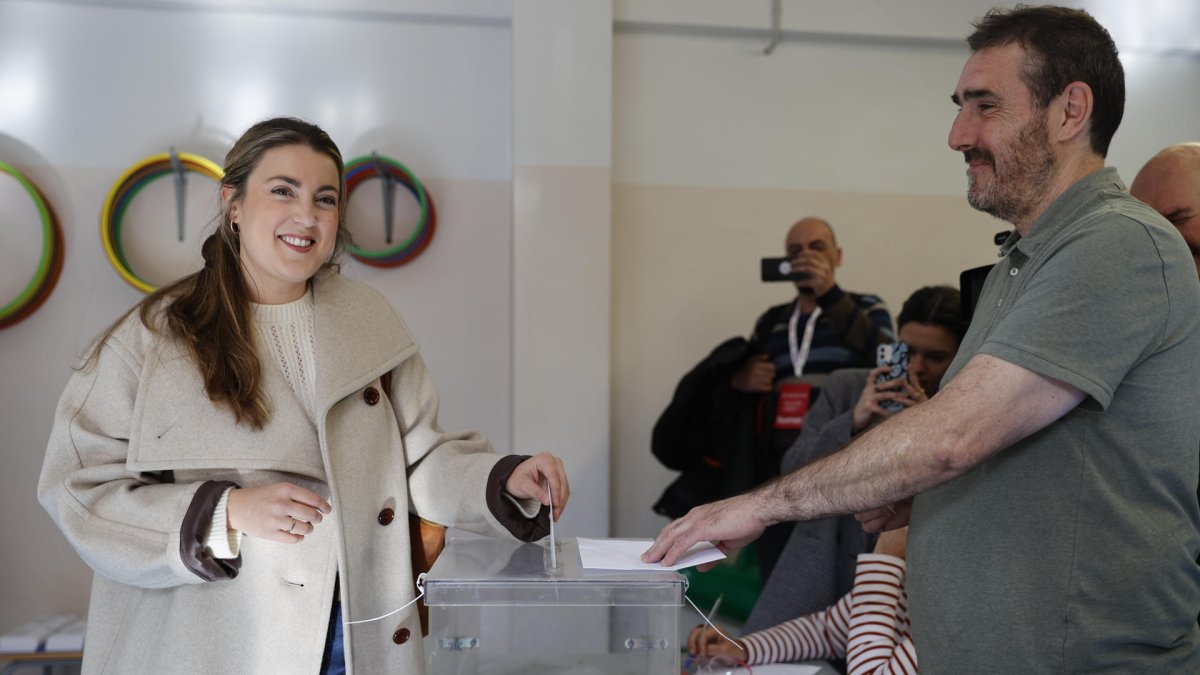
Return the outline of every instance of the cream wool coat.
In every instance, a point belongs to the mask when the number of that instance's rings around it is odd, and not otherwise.
[[[190,355],[177,343],[148,332],[134,312],[111,336],[92,367],[74,373],[59,403],[39,487],[39,500],[94,572],[83,673],[318,673],[324,647],[335,580],[340,578],[343,621],[370,619],[390,612],[415,597],[406,510],[438,523],[512,537],[485,505],[485,484],[498,456],[478,433],[450,435],[438,428],[436,392],[410,333],[390,303],[371,288],[324,271],[314,285],[317,423],[314,428],[274,362],[263,359],[263,383],[273,410],[263,430],[234,424],[231,413],[210,403]],[[244,537],[241,572],[233,579],[205,581],[183,563],[179,529],[197,488],[207,480],[230,480],[245,488],[288,480],[326,496],[333,511],[301,544],[280,544]],[[345,644],[349,673],[423,673],[419,619],[414,606],[383,620],[346,627]],[[393,389],[371,406],[363,393],[390,369]],[[413,637],[397,645],[392,636],[404,627]],[[397,516],[384,526],[378,516],[387,507]]]

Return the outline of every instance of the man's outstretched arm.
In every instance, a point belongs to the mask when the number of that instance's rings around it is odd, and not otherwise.
[[[1082,401],[1086,395],[1075,387],[989,355],[979,354],[972,358],[953,380],[929,401],[888,419],[838,452],[767,483],[744,495],[698,507],[665,527],[642,560],[672,565],[691,545],[709,539],[725,550],[741,547],[758,537],[766,526],[784,521],[809,520],[827,516],[868,511],[914,495],[967,472],[1003,449],[1059,419]]]

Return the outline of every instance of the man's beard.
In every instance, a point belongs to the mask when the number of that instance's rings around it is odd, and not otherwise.
[[[967,162],[980,158],[988,162],[992,170],[991,181],[980,188],[969,174],[968,201],[973,208],[1015,225],[1026,219],[1041,202],[1056,168],[1056,159],[1050,147],[1047,124],[1047,114],[1043,114],[1029,121],[1019,132],[1016,138],[1004,151],[1004,166],[998,168],[994,154],[974,148],[963,153]]]

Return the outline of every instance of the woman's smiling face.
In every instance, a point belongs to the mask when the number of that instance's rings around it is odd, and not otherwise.
[[[305,145],[294,144],[276,147],[264,152],[246,180],[242,197],[231,205],[231,219],[239,233],[241,263],[251,301],[262,304],[281,304],[298,299],[307,291],[307,282],[331,256],[338,234],[341,194],[337,168],[332,158]],[[227,187],[221,196],[225,199],[231,198]]]

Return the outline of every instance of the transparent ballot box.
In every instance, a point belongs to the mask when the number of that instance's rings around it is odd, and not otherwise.
[[[455,536],[450,540],[425,579],[425,602],[429,611],[429,634],[426,645],[429,672],[439,675],[598,675],[671,674],[680,672],[678,622],[685,586],[685,577],[673,571],[621,572],[582,569],[575,539],[560,540],[557,551],[557,567],[551,566],[548,545],[483,538]]]

